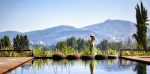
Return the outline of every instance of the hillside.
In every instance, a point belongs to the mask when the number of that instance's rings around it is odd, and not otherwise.
[[[75,27],[65,25],[59,26],[54,27],[42,30],[39,30],[28,32],[23,33],[19,32],[12,31],[0,32],[0,37],[3,37],[5,35],[9,36],[11,39],[12,41],[12,38],[16,36],[16,34],[28,35],[30,42],[34,44],[40,44],[38,43],[42,42],[47,45],[52,45],[56,43],[58,41],[63,40],[71,36],[80,37],[85,39],[89,39],[89,37],[90,33],[94,33],[94,34],[96,37],[96,43],[97,43],[103,39],[106,38],[106,39],[118,41],[129,38],[130,37],[132,37],[132,34],[135,33],[136,29],[135,28],[134,23],[130,22],[131,21],[117,20],[108,20],[104,21],[104,22],[92,25],[81,28],[73,28]]]

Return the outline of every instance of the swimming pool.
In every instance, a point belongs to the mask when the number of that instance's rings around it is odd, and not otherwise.
[[[35,59],[33,60],[28,62],[12,71],[7,74],[150,74],[150,66],[143,63],[139,63],[127,60],[120,59],[110,60],[90,60],[86,61],[82,60],[62,60],[56,61],[49,59]]]

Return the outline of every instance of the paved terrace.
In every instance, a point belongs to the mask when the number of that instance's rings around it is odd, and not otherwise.
[[[122,56],[121,58],[134,61],[145,63],[150,64],[150,56]]]
[[[4,74],[12,70],[25,63],[32,59],[32,57],[0,57],[0,74]]]

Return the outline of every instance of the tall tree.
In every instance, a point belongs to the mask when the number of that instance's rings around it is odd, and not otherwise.
[[[13,40],[13,45],[14,49],[18,50],[21,49],[20,44],[20,40],[19,42],[20,38],[18,34],[17,35]]]
[[[22,35],[19,36],[18,34],[13,40],[14,41],[13,45],[14,43],[13,47],[14,45],[14,49],[19,50],[24,49],[28,49],[29,45],[29,41],[27,35],[24,36]]]
[[[80,51],[82,49],[81,46],[82,46],[81,43],[82,39],[80,38],[78,38],[77,41],[77,45],[76,49]]]
[[[8,36],[4,36],[4,38],[1,38],[0,41],[0,48],[2,48],[9,47],[11,44],[10,40]]]
[[[24,37],[24,42],[25,48],[29,49],[27,48],[29,48],[29,43],[28,36],[26,34]]]
[[[147,11],[143,5],[142,1],[139,7],[138,3],[136,7],[135,6],[136,12],[136,20],[137,22],[135,26],[136,26],[137,30],[136,34],[133,34],[133,38],[134,36],[137,42],[137,49],[147,49],[147,28],[148,22],[147,24],[148,20],[148,16],[146,15],[148,15]]]

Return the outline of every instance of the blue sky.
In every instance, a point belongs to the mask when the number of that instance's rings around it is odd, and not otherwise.
[[[0,32],[5,31],[11,30],[12,31],[26,32],[34,30],[40,30],[56,26],[63,25],[68,25],[73,26],[78,28],[93,24],[100,23],[108,19],[110,19],[115,20],[113,19],[127,20],[133,22],[135,22],[135,7],[137,3],[140,3],[140,1],[141,0],[0,0]],[[141,1],[143,1],[144,5],[147,9],[149,14],[150,14],[150,0],[142,0]]]

